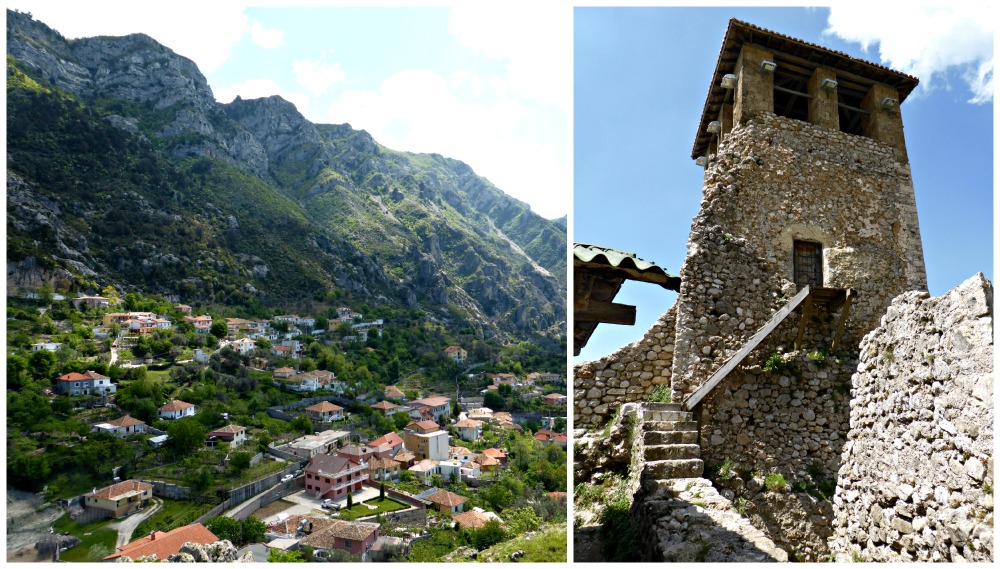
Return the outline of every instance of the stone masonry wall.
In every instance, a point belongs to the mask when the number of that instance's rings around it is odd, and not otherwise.
[[[926,293],[908,292],[895,299],[880,325],[861,342],[861,358],[854,376],[849,431],[834,501],[835,535],[830,545],[838,560],[907,561],[993,561],[993,287],[980,272],[942,297],[932,298]]]
[[[600,425],[612,418],[623,403],[646,401],[656,386],[670,386],[674,347],[675,308],[671,307],[662,315],[641,340],[625,346],[614,353],[598,360],[586,362],[574,366],[574,426],[579,428],[589,425]]]
[[[736,125],[724,138],[706,170],[701,210],[692,225],[689,254],[681,271],[682,287],[678,302],[678,337],[674,371],[675,387],[689,392],[707,377],[702,366],[694,365],[702,350],[724,334],[705,335],[698,322],[710,316],[700,295],[711,294],[716,276],[704,272],[729,273],[751,286],[747,289],[734,288],[713,299],[750,312],[754,325],[748,326],[750,334],[775,310],[775,292],[795,294],[780,282],[793,279],[793,240],[819,241],[824,247],[824,287],[853,288],[859,291],[843,336],[843,346],[857,345],[863,335],[875,326],[892,298],[906,290],[926,290],[926,280],[909,164],[900,161],[892,147],[869,138],[844,133],[764,112],[751,120]],[[714,258],[710,248],[718,245],[717,231],[746,242],[746,250],[754,262],[731,266],[729,257]],[[715,307],[716,312],[737,320],[741,315]]]

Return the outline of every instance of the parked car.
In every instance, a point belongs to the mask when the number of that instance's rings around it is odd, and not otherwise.
[[[290,481],[295,477],[291,474],[287,474],[281,478],[281,481],[282,483]]]

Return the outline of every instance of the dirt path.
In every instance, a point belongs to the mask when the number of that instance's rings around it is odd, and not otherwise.
[[[116,542],[116,549],[128,543],[135,529],[140,523],[158,510],[163,503],[159,500],[155,498],[151,507],[146,508],[143,512],[131,515],[119,523],[109,527],[118,530],[118,535]]]

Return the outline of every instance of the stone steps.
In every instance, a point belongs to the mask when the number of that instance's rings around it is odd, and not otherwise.
[[[649,421],[690,421],[692,415],[690,412],[679,410],[652,410],[646,413],[645,419]]]
[[[698,431],[698,425],[696,421],[690,420],[674,420],[670,421],[644,421],[643,425],[644,431]]]
[[[646,461],[667,460],[700,459],[700,446],[697,444],[665,444],[663,445],[647,445],[644,449],[644,457]]]
[[[685,444],[698,444],[699,434],[697,431],[644,431],[643,436],[643,441],[645,445],[650,446],[664,445]]]
[[[666,459],[664,460],[647,460],[643,466],[642,477],[645,479],[655,479],[694,478],[701,477],[704,471],[704,462],[700,459]]]

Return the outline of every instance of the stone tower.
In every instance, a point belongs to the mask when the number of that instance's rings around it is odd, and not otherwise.
[[[900,105],[919,82],[916,78],[734,19],[730,21],[708,92],[691,156],[705,167],[702,207],[693,221],[677,307],[677,335],[673,371],[674,395],[688,397],[730,355],[805,285],[854,292],[840,332],[839,346],[854,350],[863,335],[875,327],[891,300],[904,291],[927,288],[913,186],[904,139]],[[809,326],[809,349],[829,349],[837,331]],[[777,330],[769,341],[788,351],[796,340],[794,324],[790,333]],[[807,316],[811,320],[833,320],[842,305],[837,303],[825,312],[820,305]]]

